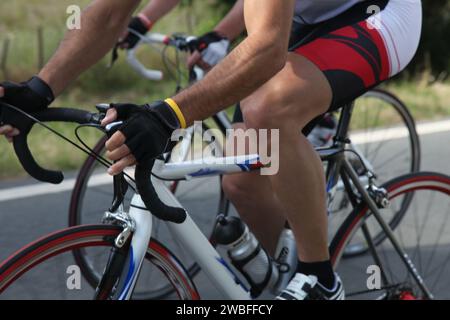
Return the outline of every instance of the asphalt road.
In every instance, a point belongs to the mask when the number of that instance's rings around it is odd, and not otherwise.
[[[47,194],[39,193],[39,189],[14,189],[18,187],[40,186],[29,179],[0,182],[0,261],[2,261],[18,249],[41,236],[67,226],[67,215],[70,196],[70,181],[66,191]],[[17,284],[1,295],[0,299],[86,299],[91,297],[92,292],[86,282],[82,281],[82,290],[68,290],[66,284],[68,276],[66,272],[68,267],[75,263],[69,254],[54,260],[33,271],[22,278]],[[207,179],[190,182],[189,186],[182,190],[180,196],[190,211],[200,213],[194,215],[194,219],[198,219],[200,225],[210,225],[216,211],[216,204],[218,199],[217,179]],[[437,133],[429,133],[422,136],[422,169],[450,174],[450,149],[449,145],[450,137],[450,128]],[[355,259],[345,260],[339,270],[344,280],[367,277],[364,271],[357,270],[357,266],[370,264],[366,257]],[[203,298],[220,299],[220,295],[209,283],[204,274],[200,273],[195,279]],[[108,191],[102,192],[100,187],[97,193],[93,193],[87,202],[93,208],[103,210],[107,208],[109,199]],[[404,144],[404,140],[400,139],[389,147],[391,152],[398,151],[398,146]],[[97,214],[86,218],[86,222],[98,222],[101,215]],[[150,276],[144,270],[142,278],[144,283]],[[137,290],[149,290],[145,283],[140,286]],[[67,179],[73,178],[75,174],[67,173]],[[174,250],[183,254],[175,243]],[[449,250],[450,246],[441,248],[444,252]],[[392,176],[394,176],[396,168],[393,164]],[[205,211],[212,214],[205,215]]]

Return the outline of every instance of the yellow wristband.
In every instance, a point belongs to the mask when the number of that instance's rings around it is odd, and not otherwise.
[[[169,98],[164,101],[172,108],[172,109],[175,113],[180,123],[181,128],[185,129],[187,126],[187,124],[184,116],[180,108],[176,102],[173,99]]]

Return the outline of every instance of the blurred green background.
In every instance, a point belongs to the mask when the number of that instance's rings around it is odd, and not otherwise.
[[[85,7],[91,0],[0,0],[0,79],[22,81],[37,73],[41,65],[49,59],[66,31],[67,7],[74,4]],[[421,46],[413,62],[403,74],[383,85],[404,100],[418,121],[436,119],[450,116],[450,82],[449,78],[450,66],[450,0],[424,0],[424,28]],[[169,76],[163,82],[148,82],[132,71],[122,57],[111,70],[106,68],[111,58],[108,56],[81,77],[55,102],[55,106],[60,106],[92,109],[97,102],[133,102],[142,103],[166,97],[174,93],[175,85]],[[166,33],[181,32],[198,35],[210,30],[234,2],[233,0],[184,0],[181,6],[154,26],[154,31]],[[39,161],[49,167],[67,169],[77,169],[85,156],[67,144],[60,141],[44,130],[36,129],[30,140]],[[18,164],[11,147],[1,138],[0,143],[0,178],[10,178],[25,174]],[[139,54],[149,67],[164,70],[160,54],[148,49]],[[90,144],[94,144],[100,135],[85,129],[82,135]],[[56,125],[56,129],[73,138],[73,125]]]

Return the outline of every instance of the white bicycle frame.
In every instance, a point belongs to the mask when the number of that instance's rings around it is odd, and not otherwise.
[[[227,300],[248,300],[252,298],[249,290],[241,279],[213,247],[207,238],[187,213],[187,218],[180,224],[165,221],[167,227],[177,242],[182,244],[183,248],[201,268],[214,286]],[[160,160],[156,161],[153,171],[152,183],[161,201],[171,207],[184,209],[168,186],[165,180],[177,180],[184,179],[189,180],[197,178],[217,176],[228,174],[248,172],[262,168],[259,155],[246,155],[237,157],[217,158],[210,158],[172,163],[166,163]],[[137,281],[140,270],[152,235],[153,217],[152,213],[147,210],[140,196],[136,193],[132,199],[129,215],[135,226],[126,266],[123,272],[119,286],[119,299],[130,299]],[[156,176],[162,179],[155,178]]]
[[[167,226],[173,235],[198,264],[216,288],[226,299],[235,300],[247,300],[251,299],[250,293],[241,280],[232,270],[203,234],[188,214],[185,220],[182,224],[166,222]],[[127,260],[118,289],[118,299],[123,300],[130,299],[137,281],[152,233],[153,216],[146,208],[139,195],[135,194],[132,200],[129,215],[135,223],[135,227]],[[217,164],[208,164],[198,161],[167,164],[161,161],[156,162],[153,171],[155,175],[164,179],[189,179],[208,176],[216,176],[227,173],[248,172],[260,165],[258,155],[249,156],[233,157],[217,159]],[[152,182],[159,197],[165,204],[172,207],[183,208],[163,180],[152,178]]]
[[[166,222],[167,226],[177,240],[184,244],[185,248],[198,264],[218,290],[226,299],[239,300],[246,300],[251,298],[249,292],[233,272],[226,262],[218,253],[203,234],[188,214],[186,220],[181,224]],[[139,195],[135,194],[132,200],[129,215],[135,223],[135,227],[127,261],[119,286],[119,299],[124,300],[130,299],[137,281],[151,236],[153,215],[147,210]],[[249,162],[249,157],[237,157],[235,158],[222,159],[224,164],[208,165],[197,161],[166,164],[161,161],[155,163],[154,174],[165,179],[188,179],[210,175],[219,175],[223,173],[230,173],[246,171],[250,171]],[[163,75],[161,71],[146,68],[136,57],[136,50],[140,44],[168,44],[169,38],[164,34],[150,33],[145,36],[138,35],[141,39],[139,44],[127,52],[127,61],[133,69],[146,79],[154,81],[159,81],[163,79]],[[153,178],[152,182],[161,200],[166,204],[172,207],[183,208],[179,202],[163,181]],[[181,161],[185,161],[189,152],[191,138],[195,132],[194,126],[186,130],[188,137],[181,142]],[[200,68],[196,68],[197,80],[203,78],[204,73]],[[260,156],[252,156],[250,158],[257,161]]]

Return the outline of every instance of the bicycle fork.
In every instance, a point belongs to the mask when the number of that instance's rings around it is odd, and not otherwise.
[[[111,250],[107,265],[95,295],[95,299],[105,299],[112,298],[120,300],[127,300],[131,299],[139,274],[144,259],[147,252],[147,248],[150,241],[152,228],[152,216],[145,208],[139,195],[135,195],[132,201],[130,214],[124,212],[121,205],[116,213],[107,212],[104,220],[122,225],[123,230],[115,240],[115,245]]]

